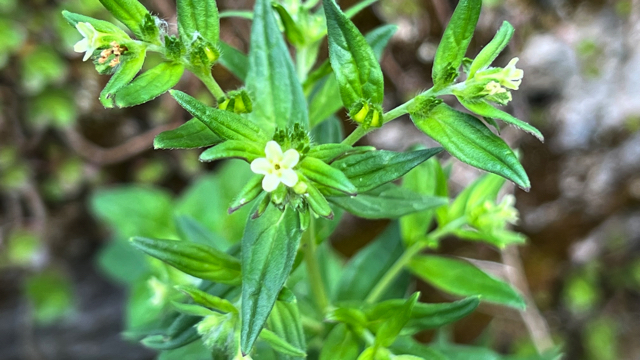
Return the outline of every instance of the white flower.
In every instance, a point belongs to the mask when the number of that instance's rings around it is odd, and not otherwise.
[[[517,90],[521,83],[524,73],[522,69],[517,69],[515,66],[519,59],[520,58],[514,57],[503,70],[503,76],[501,80],[501,85],[509,89],[513,90]]]
[[[266,143],[265,152],[265,158],[259,158],[254,160],[251,164],[251,170],[255,173],[265,175],[262,182],[262,186],[265,191],[270,192],[274,191],[281,182],[289,187],[295,186],[298,181],[298,176],[293,169],[299,162],[299,154],[295,149],[290,149],[283,153],[279,144],[273,140]]]
[[[99,34],[91,24],[87,22],[80,22],[76,24],[76,28],[80,33],[83,37],[83,39],[77,42],[74,46],[74,51],[82,53],[82,52],[86,52],[83,58],[83,62],[89,59],[93,53],[99,46],[99,40],[101,36]]]

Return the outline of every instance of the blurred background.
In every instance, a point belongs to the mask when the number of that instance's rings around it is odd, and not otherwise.
[[[121,239],[159,230],[171,220],[171,208],[222,201],[205,197],[197,189],[214,189],[224,198],[234,194],[223,185],[243,180],[232,164],[204,164],[197,161],[198,151],[151,151],[153,136],[186,121],[186,114],[166,95],[144,105],[128,109],[104,110],[97,97],[109,77],[100,75],[72,49],[81,36],[59,15],[63,9],[102,19],[112,19],[97,0],[0,0],[0,299],[0,359],[153,359],[156,354],[131,341],[121,332],[144,317],[153,282],[131,283],[139,268]],[[481,18],[468,55],[474,55],[491,39],[504,19],[510,21],[517,30],[511,45],[497,61],[502,66],[517,55],[526,76],[508,111],[540,128],[547,140],[544,144],[514,128],[503,128],[502,137],[519,150],[533,187],[529,193],[514,189],[521,218],[518,229],[529,238],[527,245],[501,254],[488,246],[448,239],[439,252],[481,259],[488,269],[497,260],[510,265],[518,285],[537,306],[525,315],[486,305],[451,329],[456,342],[483,344],[503,353],[525,353],[537,345],[552,342],[563,347],[567,359],[640,359],[640,176],[640,0],[485,0]],[[399,26],[382,59],[386,87],[385,108],[390,109],[430,86],[431,63],[442,31],[455,6],[456,0],[382,0],[353,18],[364,33],[386,22]],[[387,224],[344,216],[331,242],[347,258],[377,235]],[[363,140],[380,148],[402,150],[414,142],[431,145],[406,117]],[[239,18],[222,19],[222,39],[246,52],[251,22]],[[175,27],[175,2],[171,0],[142,0],[143,4]],[[454,193],[478,176],[479,172],[455,161],[451,186]],[[241,83],[221,66],[214,67],[214,76],[226,91],[236,89]],[[177,88],[192,94],[206,94],[197,78],[185,74]],[[220,10],[251,9],[253,1],[219,0]],[[213,224],[232,236],[240,230]],[[434,302],[443,297],[423,286]],[[353,130],[353,123],[343,122],[345,133]],[[343,9],[356,1],[342,0]],[[145,220],[152,230],[141,228]]]

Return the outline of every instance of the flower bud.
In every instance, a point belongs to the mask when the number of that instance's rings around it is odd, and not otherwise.
[[[378,127],[382,126],[382,109],[378,106],[362,101],[355,105],[349,112],[352,119],[357,123],[362,125],[365,129],[371,127]]]

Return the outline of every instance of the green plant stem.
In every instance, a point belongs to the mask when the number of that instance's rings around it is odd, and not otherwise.
[[[415,100],[413,99],[391,110],[383,115],[382,126],[387,123],[409,112],[407,109],[413,102]],[[363,126],[359,126],[341,143],[349,145],[353,145],[359,140],[367,134],[372,131],[378,128],[369,128],[365,129]]]
[[[225,93],[218,84],[213,77],[210,72],[199,74],[197,72],[193,72],[204,84],[216,100],[225,97]]]
[[[315,222],[313,218],[312,218],[305,237],[305,259],[307,272],[312,291],[318,305],[323,315],[325,312],[329,305],[329,301],[322,278],[319,265],[316,254],[316,249]]]
[[[379,300],[379,299],[404,268],[406,265],[414,256],[427,247],[427,242],[417,242],[407,249],[405,251],[385,274],[371,291],[365,301],[368,303],[374,303]]]
[[[464,225],[467,221],[466,217],[463,216],[448,223],[444,227],[439,227],[428,235],[426,240],[416,242],[409,247],[384,275],[368,295],[365,301],[368,303],[375,303],[397,277],[413,257],[421,251],[444,236],[450,233],[454,230]]]

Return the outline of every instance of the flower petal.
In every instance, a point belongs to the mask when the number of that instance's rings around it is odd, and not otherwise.
[[[277,175],[273,174],[268,174],[263,178],[262,185],[263,189],[267,192],[271,192],[275,190],[278,186],[280,182],[280,178]]]
[[[266,143],[265,150],[266,159],[270,161],[272,163],[278,163],[282,161],[283,155],[282,150],[279,144],[273,140]]]
[[[300,156],[298,152],[294,149],[288,149],[283,155],[282,161],[280,163],[281,167],[286,169],[290,169],[296,166],[299,161]]]
[[[257,174],[260,174],[265,175],[270,174],[273,170],[273,165],[265,158],[258,158],[254,160],[253,160],[250,165],[251,171]]]
[[[282,169],[281,173],[279,181],[280,181],[286,185],[286,186],[291,187],[295,186],[298,181],[298,177],[297,173],[293,170],[289,169]]]
[[[85,38],[83,38],[83,39],[77,42],[74,46],[74,51],[77,52],[81,53],[89,51],[88,50],[89,41]]]

